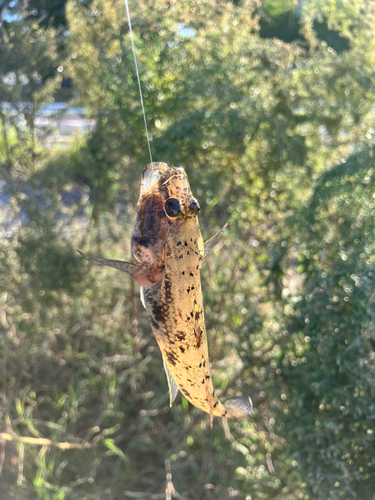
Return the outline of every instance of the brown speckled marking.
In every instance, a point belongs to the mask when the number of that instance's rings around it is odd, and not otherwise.
[[[195,317],[195,331],[196,343],[196,347],[198,348],[200,347],[201,339],[200,319],[200,315],[196,299],[194,299]]]

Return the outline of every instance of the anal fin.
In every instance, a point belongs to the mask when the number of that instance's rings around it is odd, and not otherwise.
[[[163,363],[167,379],[169,389],[170,399],[170,407],[171,407],[176,398],[179,391],[179,389],[172,376],[170,372],[164,359],[163,357]]]

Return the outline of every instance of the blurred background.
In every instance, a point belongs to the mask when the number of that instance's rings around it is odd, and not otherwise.
[[[235,421],[216,419],[210,432],[209,416],[193,407],[180,395],[171,409],[161,356],[139,298],[139,287],[127,275],[83,261],[76,248],[93,255],[128,260],[135,205],[139,194],[141,171],[149,159],[125,8],[122,0],[1,0],[0,13],[0,499],[107,500],[164,498],[169,467],[175,491],[186,500],[298,500],[375,499],[375,299],[374,295],[375,135],[375,3],[370,1],[316,0],[145,0],[129,1],[154,160],[185,169],[201,206],[200,224],[206,240],[228,221],[229,227],[221,243],[205,260],[202,276],[213,383],[222,399],[248,393],[255,404],[251,418]]]

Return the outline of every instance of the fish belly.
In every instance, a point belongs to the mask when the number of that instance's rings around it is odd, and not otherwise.
[[[165,273],[163,279],[154,285],[144,288],[145,303],[153,331],[162,353],[164,361],[178,388],[193,405],[208,413],[218,416],[226,416],[226,410],[216,396],[212,383],[209,364],[207,338],[205,326],[200,275],[200,258],[199,243],[196,238],[174,238],[174,245],[167,248],[165,260]]]

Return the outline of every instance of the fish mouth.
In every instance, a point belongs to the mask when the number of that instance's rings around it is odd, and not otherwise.
[[[142,172],[141,183],[141,195],[158,181],[163,174],[170,169],[166,163],[158,162],[154,162],[149,164],[144,168]]]

